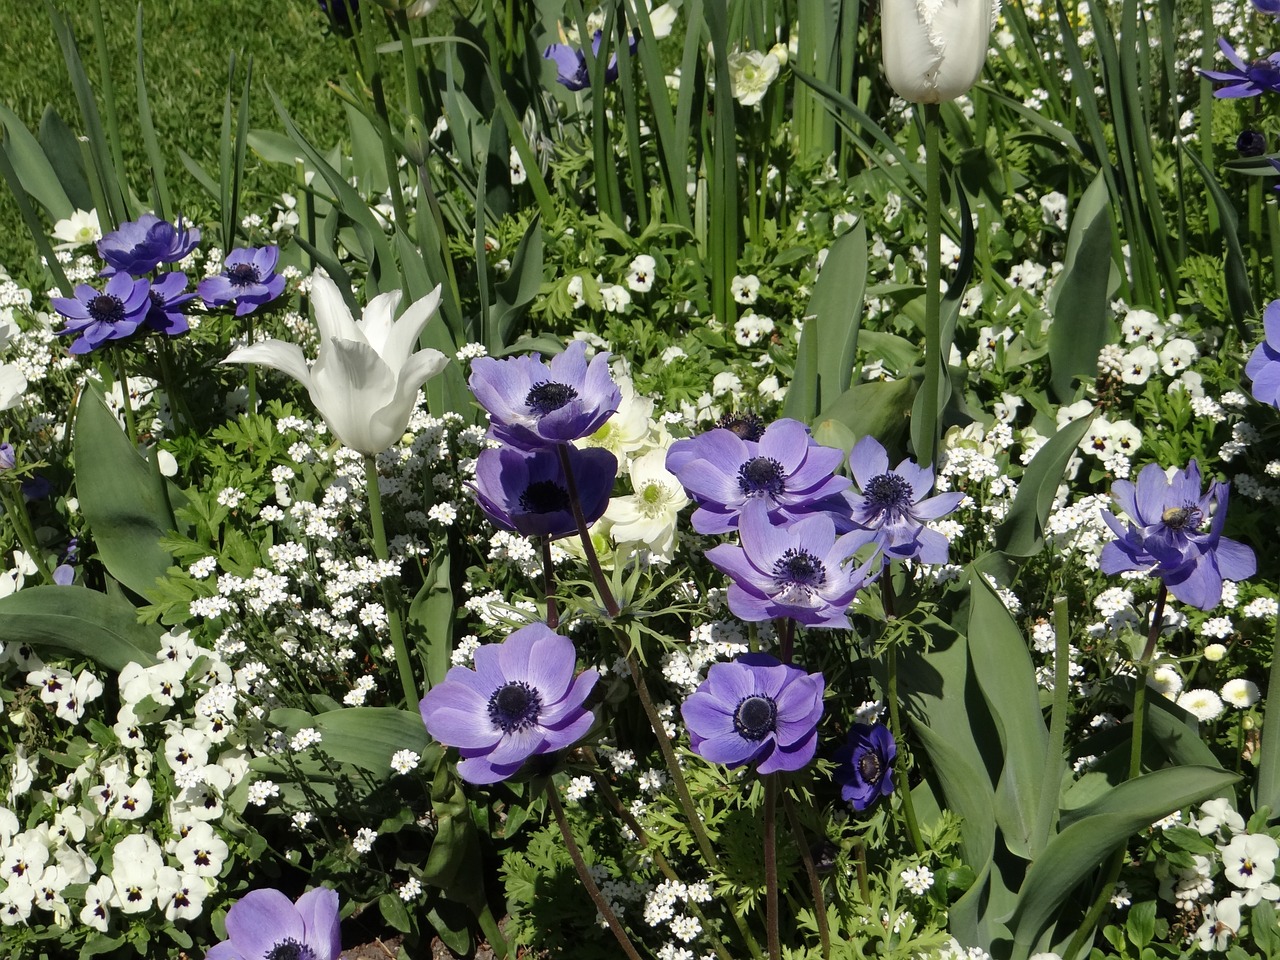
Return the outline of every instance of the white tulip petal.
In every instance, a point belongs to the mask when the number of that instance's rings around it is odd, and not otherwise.
[[[18,405],[21,401],[27,388],[28,382],[25,376],[17,366],[12,364],[2,364],[0,368],[0,410],[8,410]]]
[[[311,372],[311,398],[334,433],[345,445],[366,454],[377,454],[397,441],[406,424],[393,433],[385,431],[372,432],[371,417],[396,395],[396,382],[391,370],[372,348],[362,341],[331,340],[322,343],[319,356]]]
[[[425,326],[437,311],[441,297],[441,286],[437,285],[428,295],[413,303],[396,322],[388,339],[383,355],[389,358],[408,357],[417,347],[420,335]],[[396,364],[395,359],[389,359],[389,363]]]
[[[311,296],[315,318],[322,342],[337,339],[353,341],[362,341],[366,338],[354,320],[348,307],[335,283],[325,275],[317,273],[313,277]]]
[[[221,362],[225,364],[234,363],[257,364],[276,369],[293,377],[305,385],[310,386],[310,370],[301,349],[298,345],[280,340],[272,339],[256,344],[236,349]]]
[[[395,321],[395,314],[401,299],[401,290],[393,290],[378,295],[369,302],[359,323],[365,338],[378,354],[394,365],[395,352],[387,350],[387,344],[392,332]]]

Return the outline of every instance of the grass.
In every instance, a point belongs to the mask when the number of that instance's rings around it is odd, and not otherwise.
[[[316,3],[305,0],[273,0],[267,4],[250,0],[143,0],[144,44],[149,99],[175,199],[192,209],[211,209],[212,201],[177,160],[180,147],[215,174],[229,56],[234,52],[241,63],[252,56],[251,127],[280,128],[266,86],[275,90],[303,132],[327,149],[347,130],[341,105],[327,85],[343,73],[349,60],[343,38],[330,33]],[[45,4],[17,0],[0,0],[0,14],[6,26],[5,70],[0,72],[0,97],[34,133],[47,106],[54,108],[75,131],[82,132],[78,109]],[[135,21],[137,9],[132,3],[102,3],[126,161],[133,190],[143,196],[148,183],[147,164],[137,125]],[[0,185],[0,265],[15,271],[33,262],[34,250],[8,189]],[[102,89],[88,3],[58,4],[74,30],[94,90]],[[269,197],[288,187],[282,171],[257,165],[250,154],[246,179],[250,189],[242,210],[265,212]]]

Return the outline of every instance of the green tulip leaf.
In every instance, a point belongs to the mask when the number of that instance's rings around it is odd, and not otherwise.
[[[139,623],[136,608],[119,594],[110,595],[75,585],[66,586],[45,585],[24,588],[0,600],[0,635],[4,640],[30,644],[38,651],[59,650],[86,657],[104,667],[117,672],[132,662],[152,664],[160,647],[161,627]]]
[[[996,543],[1001,551],[1012,556],[1027,557],[1038,554],[1044,545],[1044,529],[1068,463],[1092,421],[1092,415],[1069,423],[1043,445],[1033,458],[1019,484],[1012,507],[996,532]]]

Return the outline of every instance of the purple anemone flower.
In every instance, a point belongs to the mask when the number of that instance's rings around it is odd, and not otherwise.
[[[67,319],[67,327],[57,332],[61,335],[76,336],[70,347],[72,354],[87,354],[111,341],[123,340],[133,335],[146,320],[151,303],[149,280],[135,279],[126,273],[118,273],[110,278],[101,292],[88,284],[77,285],[74,298],[54,297],[50,301],[57,312]]]
[[[1273,53],[1248,65],[1225,38],[1220,38],[1217,43],[1233,69],[1222,71],[1201,70],[1200,74],[1216,84],[1228,84],[1213,91],[1216,98],[1244,98],[1257,96],[1264,92],[1280,92],[1280,53]]]
[[[1251,548],[1221,536],[1227,512],[1229,484],[1213,481],[1206,493],[1201,494],[1202,479],[1196,460],[1192,460],[1187,468],[1167,474],[1158,464],[1149,464],[1140,471],[1137,484],[1120,479],[1112,485],[1112,497],[1131,522],[1126,526],[1114,515],[1104,511],[1102,518],[1120,538],[1105,545],[1100,558],[1100,569],[1108,575],[1130,570],[1142,570],[1161,578],[1174,598],[1202,610],[1214,609],[1221,600],[1223,579],[1241,581],[1255,574],[1257,561]],[[1206,520],[1211,521],[1207,531],[1201,530]]]
[[[717,428],[671,445],[665,464],[699,506],[690,519],[695,530],[704,534],[726,533],[739,525],[739,516],[748,502],[764,502],[777,523],[820,512],[849,514],[841,494],[851,481],[834,473],[843,458],[842,451],[816,444],[805,425],[795,419],[780,419],[769,425],[755,442],[729,429]]]
[[[458,766],[459,775],[468,782],[482,784],[499,782],[512,777],[529,758],[567,748],[583,737],[594,723],[594,715],[584,705],[599,676],[593,668],[575,676],[576,652],[573,643],[541,623],[533,623],[512,633],[503,643],[482,645],[474,653],[475,670],[456,666],[421,700],[420,711],[429,734],[442,744],[458,747],[463,758]]]
[[[235,316],[243,316],[249,314],[280,296],[284,292],[285,278],[274,273],[280,249],[272,244],[261,248],[238,248],[231,251],[225,259],[223,271],[218,275],[204,279],[199,283],[197,292],[209,307],[214,308],[235,304]]]
[[[854,489],[845,494],[852,508],[852,520],[859,526],[874,532],[886,560],[914,558],[929,564],[947,563],[949,545],[945,536],[924,526],[926,521],[935,520],[955,510],[964,495],[959,492],[950,492],[928,497],[934,483],[933,471],[907,459],[891,470],[885,449],[874,437],[866,436],[855,445],[849,456],[850,469],[854,476]]]
[[[0,471],[13,470],[16,466],[16,453],[14,448],[10,443],[0,443]]]
[[[1252,394],[1258,402],[1280,408],[1280,300],[1273,300],[1264,310],[1265,339],[1254,349],[1245,367],[1245,372],[1252,382]]]
[[[580,48],[567,44],[556,43],[548,46],[544,51],[543,58],[554,62],[557,73],[557,81],[571,91],[579,91],[590,87],[590,79],[585,55]],[[605,82],[614,82],[618,76],[617,53],[611,55],[606,67]],[[592,46],[593,54],[598,56],[602,41],[602,31],[596,31],[593,36]],[[634,49],[635,43],[633,38],[630,48]]]
[[[484,449],[477,458],[475,492],[481,508],[495,524],[528,536],[562,537],[578,533],[568,487],[560,458],[555,450],[525,451],[510,447]],[[614,454],[600,448],[579,449],[568,446],[568,456],[587,525],[599,519],[607,509],[619,465]]]
[[[739,532],[741,547],[723,543],[706,552],[707,559],[733,579],[727,595],[731,612],[740,619],[757,622],[787,616],[804,625],[817,627],[850,628],[847,611],[858,591],[872,579],[875,557],[861,567],[846,562],[857,550],[875,539],[871,532],[857,529],[838,537],[834,520],[827,514],[814,514],[781,526],[771,522],[765,505],[756,501],[743,510]]]
[[[137,276],[148,273],[162,263],[173,263],[184,258],[198,245],[201,234],[197,228],[184,226],[180,217],[177,226],[151,214],[143,214],[138,220],[122,223],[118,229],[103,236],[96,246],[100,255],[108,264],[102,272],[103,276],[125,273]]]
[[[732,767],[754,763],[759,774],[799,770],[812,760],[817,746],[817,726],[823,714],[824,679],[821,673],[806,674],[803,669],[783,664],[767,654],[746,654],[732,661],[713,664],[701,685],[682,704],[681,713],[690,735],[692,751],[706,760]]]
[[[889,795],[894,791],[893,769],[897,754],[896,742],[887,727],[881,724],[872,725],[857,723],[851,727],[847,742],[836,751],[834,758],[838,765],[834,773],[835,780],[840,785],[842,798],[851,804],[855,811],[862,812],[873,806],[880,797]]]
[[[195,299],[195,294],[187,291],[188,279],[184,273],[175,271],[163,274],[151,284],[149,295],[151,302],[145,322],[148,327],[166,335],[175,336],[185,333],[190,329],[184,309],[185,305]]]
[[[1253,6],[1260,12],[1280,19],[1280,0],[1252,0]]]
[[[224,920],[228,938],[205,953],[206,960],[337,960],[341,952],[338,894],[331,889],[320,887],[305,892],[294,902],[279,890],[268,888],[253,890],[247,893],[230,908]]]
[[[479,358],[473,361],[469,385],[477,400],[491,416],[489,436],[525,450],[546,448],[586,437],[598,430],[617,409],[621,401],[621,393],[609,371],[609,353],[597,353],[588,364],[585,357],[586,343],[575,340],[545,365],[538,353],[507,359]]]

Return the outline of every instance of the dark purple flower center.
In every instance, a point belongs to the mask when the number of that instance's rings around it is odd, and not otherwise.
[[[905,513],[911,505],[913,493],[910,483],[906,479],[895,473],[889,472],[872,477],[863,492],[869,506],[879,511],[886,511],[896,513]]]
[[[491,722],[506,734],[526,729],[537,723],[542,707],[542,697],[537,689],[525,681],[510,681],[499,688],[491,695],[487,707],[488,714]]]
[[[1187,502],[1180,506],[1174,507],[1168,507],[1162,512],[1161,521],[1165,526],[1174,531],[1194,530],[1198,528],[1203,518],[1203,513],[1195,502]]]
[[[782,465],[776,460],[766,457],[755,457],[743,463],[739,468],[738,475],[740,489],[748,497],[767,495],[775,498],[784,491],[784,477]]]
[[[874,750],[865,750],[856,760],[855,764],[860,777],[868,784],[878,784],[884,772],[882,760]]]
[[[118,297],[104,293],[94,296],[87,304],[88,311],[93,320],[100,323],[115,324],[125,319],[124,304]]]
[[[251,263],[239,263],[227,268],[226,274],[229,281],[234,287],[246,287],[260,282],[261,276],[258,267]]]
[[[164,296],[155,289],[153,287],[148,294],[151,304],[154,308],[163,310],[167,302]]]
[[[534,386],[529,390],[525,400],[526,405],[540,418],[562,407],[578,396],[578,392],[571,386],[552,381],[545,381]]]
[[[278,942],[264,955],[264,960],[315,960],[316,956],[311,947],[292,938],[288,938]]]
[[[776,730],[777,708],[775,701],[771,698],[759,695],[752,695],[741,700],[734,711],[733,722],[735,731],[747,741],[760,741]]]
[[[1268,58],[1256,61],[1250,65],[1246,72],[1247,78],[1256,85],[1273,90],[1280,82],[1280,68]]]
[[[525,513],[546,514],[566,511],[572,508],[567,488],[551,480],[543,480],[531,483],[521,495],[519,502]]]
[[[764,420],[758,415],[751,413],[733,415],[727,414],[721,417],[716,423],[716,427],[729,430],[744,440],[756,442],[762,437],[765,430]]]
[[[824,564],[818,557],[804,549],[788,548],[776,562],[773,568],[774,577],[781,584],[789,586],[797,586],[811,589],[819,587],[826,583],[827,578]]]

